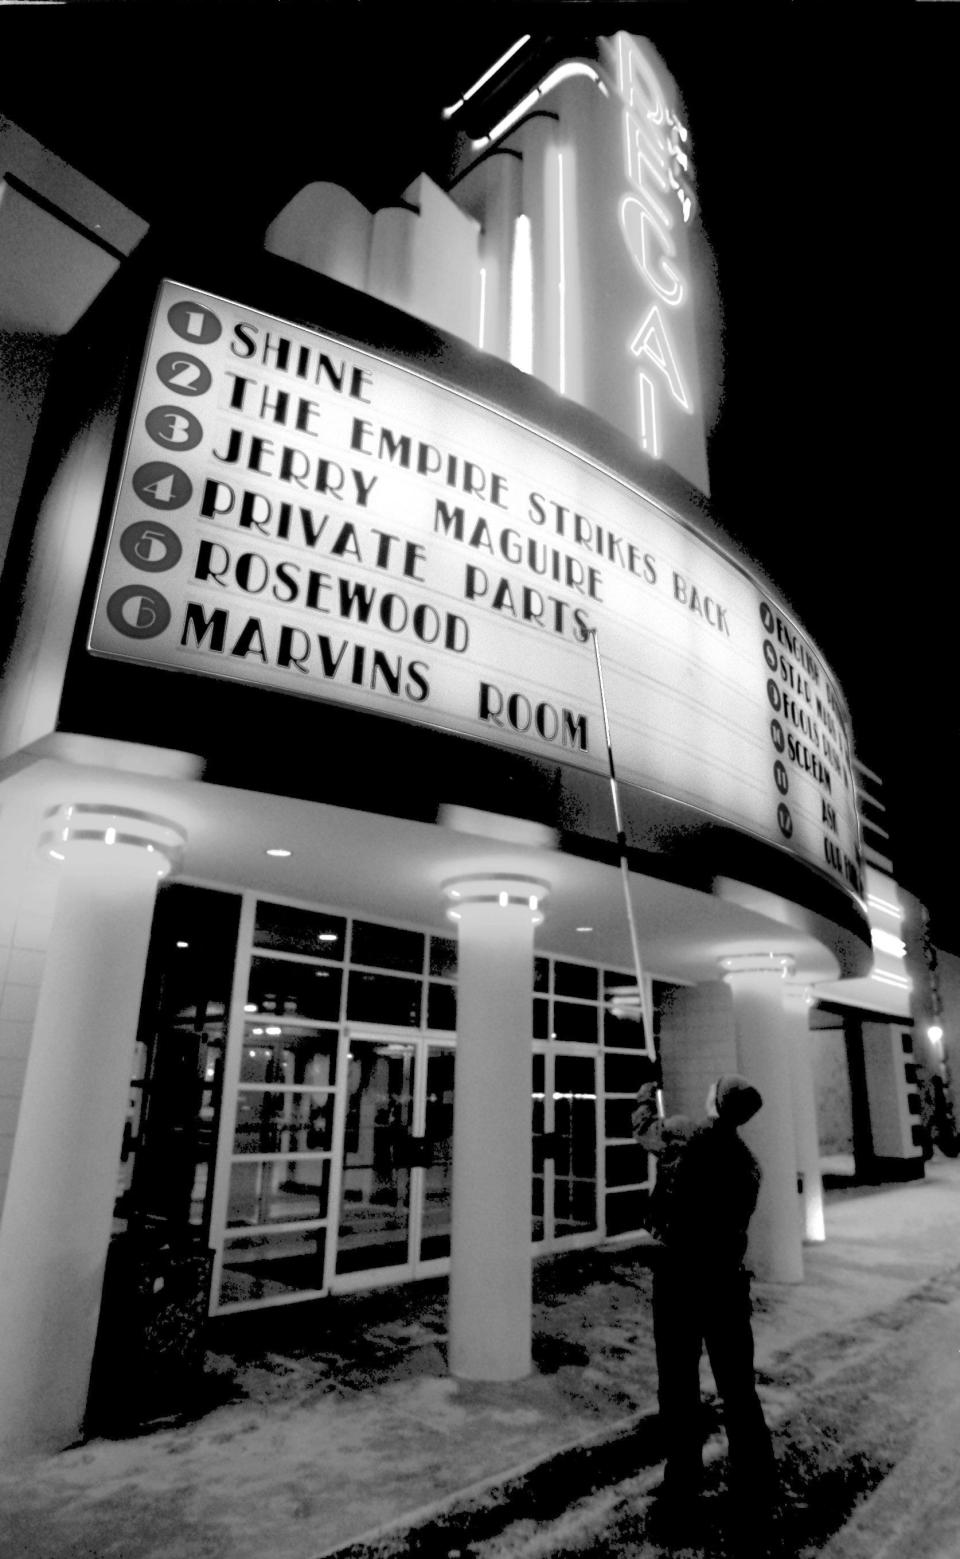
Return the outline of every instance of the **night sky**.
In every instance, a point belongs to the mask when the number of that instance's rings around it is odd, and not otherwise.
[[[155,223],[186,212],[209,222],[242,209],[254,228],[309,178],[363,178],[369,202],[395,197],[416,173],[438,163],[439,112],[522,32],[568,36],[625,29],[650,37],[679,83],[687,109],[703,221],[714,251],[722,306],[723,398],[710,449],[714,515],[776,582],[834,671],[850,705],[856,754],[886,780],[895,875],[930,906],[937,940],[960,951],[960,913],[952,907],[960,857],[953,818],[958,720],[952,673],[960,624],[953,461],[959,333],[953,208],[959,145],[955,79],[960,53],[960,7],[948,3],[884,6],[608,4],[434,6],[362,4],[114,4],[0,7],[0,109]]]

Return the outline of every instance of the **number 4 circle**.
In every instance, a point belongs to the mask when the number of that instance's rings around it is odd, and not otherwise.
[[[137,497],[151,507],[169,510],[181,507],[187,503],[192,495],[192,485],[186,474],[173,464],[156,461],[146,463],[133,472],[132,485]]]

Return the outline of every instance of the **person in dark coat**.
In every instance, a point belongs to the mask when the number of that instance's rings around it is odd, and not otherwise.
[[[688,1515],[699,1492],[703,1476],[699,1365],[704,1343],[722,1406],[729,1447],[729,1489],[738,1516],[767,1513],[773,1493],[774,1469],[771,1441],[755,1385],[749,1273],[744,1269],[748,1227],[757,1202],[761,1173],[756,1159],[737,1131],[763,1107],[760,1093],[743,1077],[725,1074],[711,1088],[706,1099],[707,1120],[699,1124],[684,1116],[659,1118],[656,1085],[647,1083],[639,1092],[632,1122],[634,1138],[658,1159],[656,1183],[650,1201],[648,1226],[658,1242],[653,1271],[653,1314],[660,1416],[666,1456],[662,1506]]]

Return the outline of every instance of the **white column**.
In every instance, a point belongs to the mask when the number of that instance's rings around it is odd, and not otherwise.
[[[796,1149],[798,1171],[802,1178],[801,1213],[802,1238],[809,1244],[825,1241],[824,1208],[809,1021],[811,998],[809,988],[798,984],[786,984],[784,991],[784,1010],[787,1026]]]
[[[737,955],[721,959],[721,969],[732,994],[739,1072],[761,1091],[764,1107],[742,1130],[742,1135],[758,1158],[763,1176],[758,1203],[750,1227],[748,1259],[758,1279],[777,1282],[798,1282],[803,1280],[802,1244],[797,1210],[796,1159],[788,1036],[782,1000],[784,975],[793,971],[792,960],[764,953],[755,955]]]
[[[62,875],[39,995],[0,1236],[0,1451],[9,1457],[61,1449],[77,1438],[84,1416],[116,1186],[118,1164],[156,887],[171,868],[184,837],[177,825],[121,807],[80,804],[50,810],[40,842],[41,853],[61,866]]]
[[[463,1379],[498,1381],[521,1379],[531,1370],[532,1123],[531,1118],[533,943],[548,885],[542,881],[508,874],[457,878],[444,884],[449,914],[458,926],[458,1013],[453,1148],[451,1258],[449,1298],[449,1369]]]

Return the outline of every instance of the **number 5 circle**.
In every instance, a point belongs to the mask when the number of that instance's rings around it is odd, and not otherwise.
[[[198,420],[179,406],[158,406],[147,414],[145,421],[147,432],[156,443],[183,451],[196,447],[202,440],[204,430]]]

